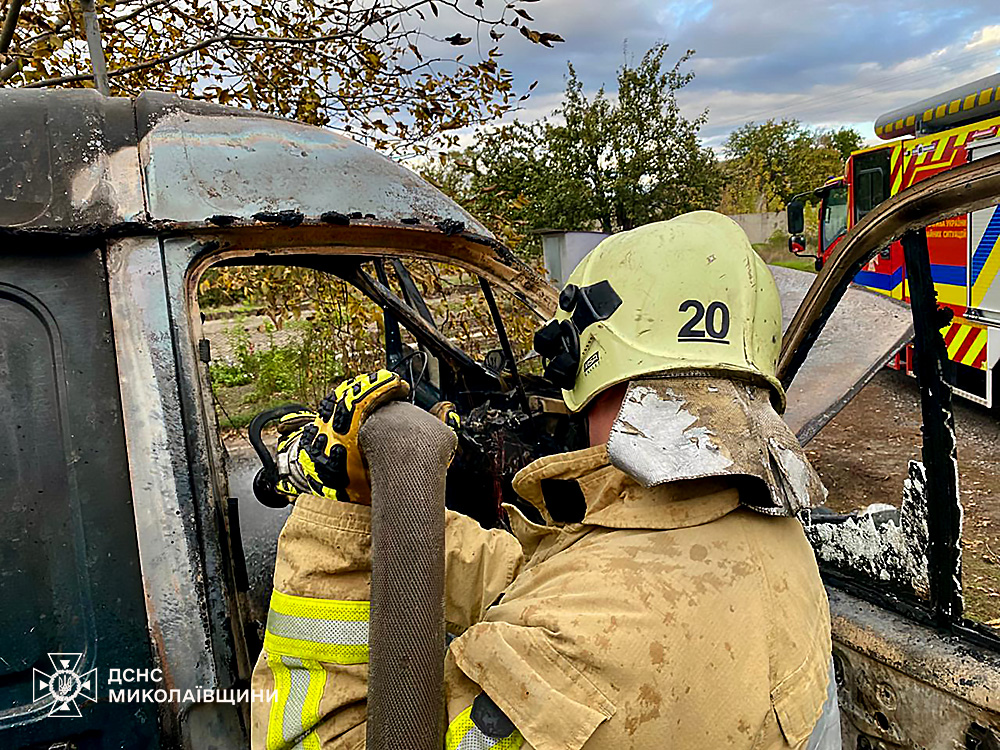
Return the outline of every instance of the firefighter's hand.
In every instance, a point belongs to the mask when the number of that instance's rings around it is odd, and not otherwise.
[[[409,392],[409,386],[396,374],[383,369],[369,375],[363,375],[340,384],[332,393],[321,401],[317,417],[303,428],[298,448],[298,462],[312,492],[334,499],[366,505],[371,504],[371,491],[367,470],[358,443],[358,431],[364,421],[375,409],[389,401],[405,398]]]
[[[453,430],[457,431],[461,425],[461,419],[454,404],[449,401],[438,401],[428,412],[437,418]]]

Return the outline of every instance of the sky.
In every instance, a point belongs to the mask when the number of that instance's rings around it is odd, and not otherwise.
[[[559,33],[567,41],[550,49],[529,43],[518,35],[504,39],[502,64],[513,72],[520,89],[537,79],[538,86],[517,117],[526,121],[549,115],[560,101],[565,82],[567,60],[572,61],[588,92],[604,84],[613,91],[616,70],[627,57],[636,62],[645,50],[661,40],[671,45],[666,58],[672,62],[688,48],[696,53],[687,66],[697,77],[678,97],[685,115],[693,118],[707,108],[710,120],[701,133],[706,144],[718,148],[731,130],[750,120],[790,117],[814,127],[854,126],[867,141],[875,142],[873,122],[880,114],[1000,70],[1000,21],[995,0],[966,0],[959,7],[937,0],[884,0],[878,3],[853,0],[543,0],[523,5],[535,19],[530,28]]]

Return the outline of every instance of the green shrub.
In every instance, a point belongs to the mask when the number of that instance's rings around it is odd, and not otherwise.
[[[212,363],[210,371],[214,389],[252,385],[253,389],[243,397],[243,404],[254,405],[279,401],[298,401],[304,403],[316,403],[335,385],[348,376],[335,345],[330,327],[314,320],[302,320],[289,327],[296,331],[291,342],[279,344],[275,341],[275,329],[266,323],[267,344],[256,345],[241,318],[225,331],[233,352],[234,362],[220,360]]]
[[[241,364],[233,364],[223,361],[218,362],[213,362],[210,367],[211,380],[215,388],[223,387],[228,388],[250,384],[254,379],[252,374],[246,371]]]

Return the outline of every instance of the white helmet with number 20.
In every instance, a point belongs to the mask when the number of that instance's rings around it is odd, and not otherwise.
[[[562,388],[566,405],[574,412],[582,410],[598,393],[620,382],[658,375],[712,374],[753,381],[770,388],[773,407],[781,414],[785,406],[785,393],[775,374],[781,339],[781,308],[777,289],[769,269],[751,245],[744,231],[730,218],[712,211],[697,211],[614,235],[601,242],[575,269],[562,292],[556,317],[536,334],[535,349],[549,361],[545,373]]]

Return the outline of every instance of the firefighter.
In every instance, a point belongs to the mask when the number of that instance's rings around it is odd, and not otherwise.
[[[775,374],[781,334],[781,309],[774,280],[738,225],[720,214],[701,211],[615,235],[602,242],[575,270],[560,297],[560,311],[535,337],[570,410],[587,415],[591,448],[538,459],[517,474],[513,487],[545,520],[539,525],[508,506],[512,535],[449,511],[446,520],[446,621],[451,640],[446,657],[447,748],[564,748],[839,748],[828,605],[815,560],[796,514],[823,499],[826,491],[781,417],[786,395]],[[275,700],[252,705],[254,749],[363,747],[365,734],[370,490],[356,439],[359,425],[381,402],[406,395],[406,383],[383,371],[341,385],[321,406],[314,421],[282,440],[284,473],[301,493],[281,534],[263,652],[254,670],[254,689],[275,692]]]

